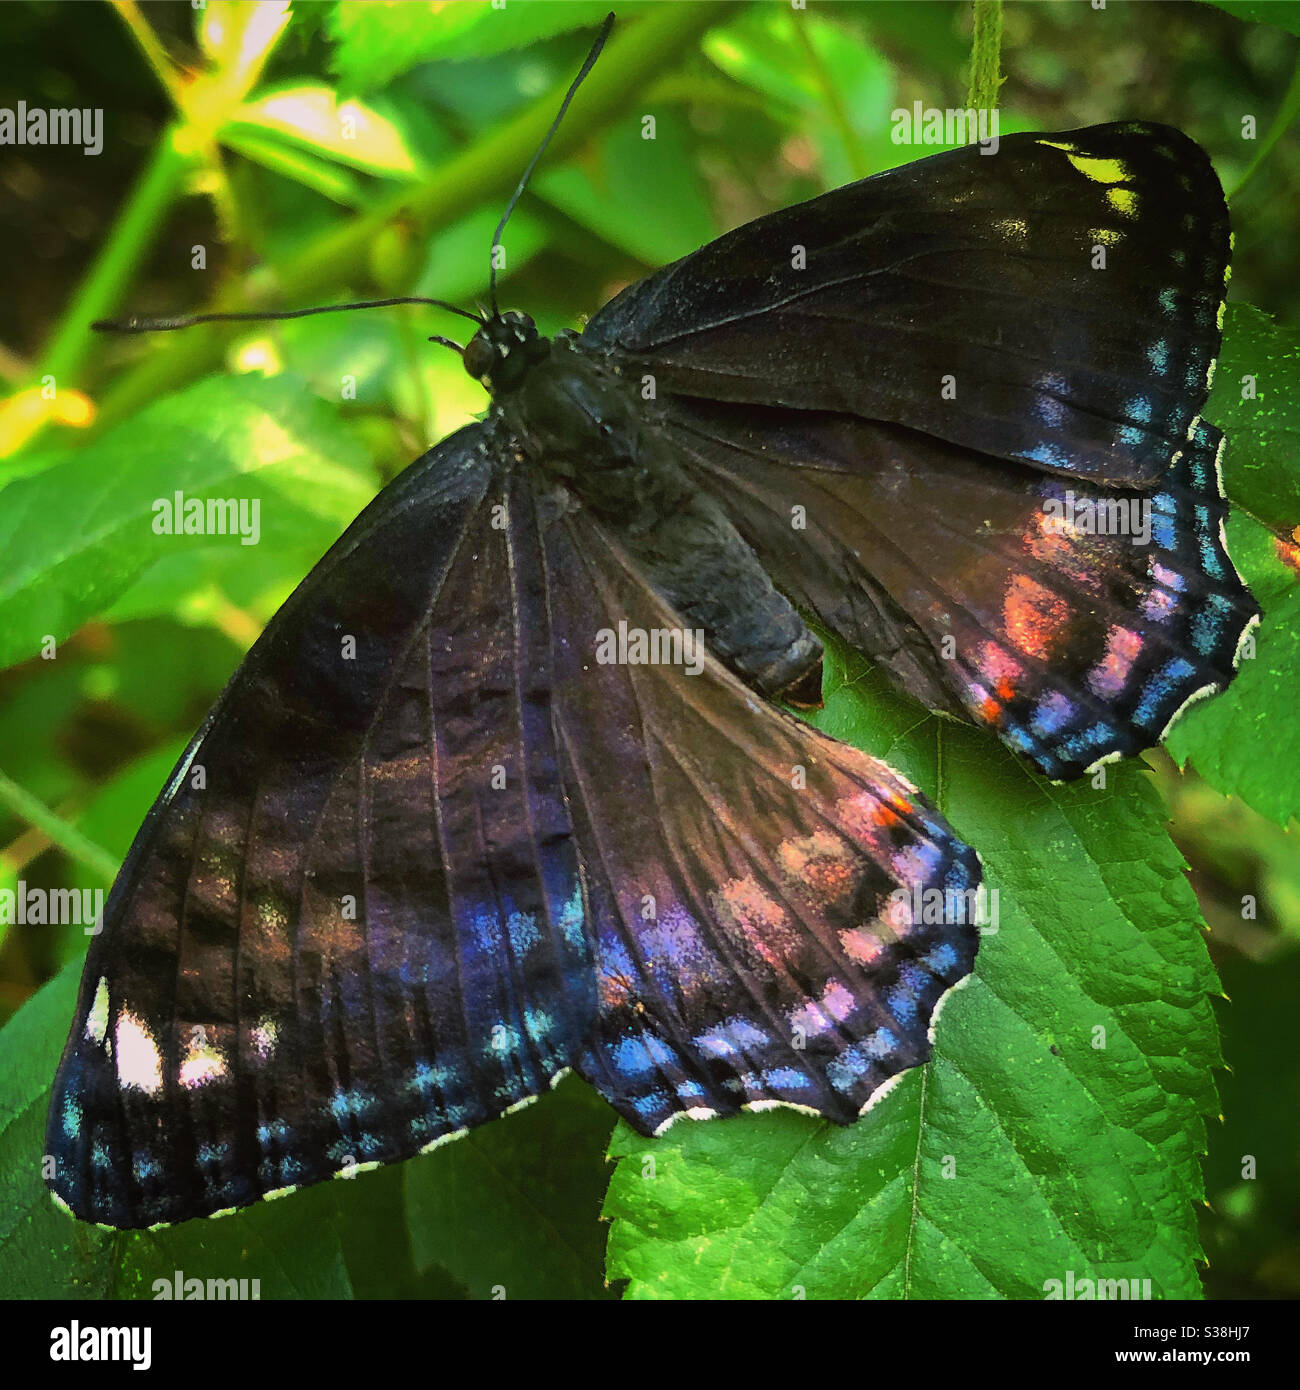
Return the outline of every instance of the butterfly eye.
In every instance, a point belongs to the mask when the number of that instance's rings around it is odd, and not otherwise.
[[[496,358],[496,353],[492,345],[483,334],[476,334],[465,348],[462,359],[465,369],[470,376],[477,380],[482,380],[490,371]]]

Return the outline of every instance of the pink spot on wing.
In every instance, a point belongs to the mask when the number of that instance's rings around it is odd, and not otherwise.
[[[1141,649],[1142,642],[1139,634],[1125,628],[1112,628],[1108,635],[1106,651],[1101,661],[1088,675],[1088,684],[1093,693],[1103,698],[1111,698],[1123,689],[1128,679],[1134,661]]]

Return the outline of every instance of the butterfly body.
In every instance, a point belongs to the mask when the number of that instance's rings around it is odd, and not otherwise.
[[[924,705],[986,726],[1050,778],[1153,745],[1184,702],[1231,680],[1238,644],[1257,611],[1222,547],[1217,432],[1199,417],[1215,355],[1228,249],[1227,212],[1209,160],[1179,132],[1137,123],[1004,139],[996,160],[960,150],[894,170],[745,226],[621,293],[580,334],[543,339],[525,314],[492,315],[464,352],[465,368],[492,392],[489,412],[418,459],[360,515],[269,624],[178,765],[125,860],[91,951],[49,1118],[54,1192],[78,1215],[124,1227],[187,1219],[373,1163],[399,1160],[507,1111],[576,1069],[638,1130],[780,1103],[851,1123],[890,1078],[926,1059],[935,1007],[975,962],[979,859],[916,789],[885,764],[815,731],[762,698],[816,704],[822,651],[810,618],[871,658]],[[1051,522],[1069,487],[1149,509],[1149,541]],[[703,655],[637,638],[701,630]]]
[[[505,332],[489,325],[470,343],[468,367],[494,391],[496,417],[511,441],[507,449],[528,460],[613,531],[688,629],[698,629],[715,655],[760,694],[806,705],[820,704],[822,646],[790,602],[773,585],[758,559],[718,504],[683,467],[634,386],[599,357],[584,351],[576,334],[540,339],[530,318],[515,311]]]

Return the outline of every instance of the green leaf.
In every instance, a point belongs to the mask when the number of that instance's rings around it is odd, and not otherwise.
[[[1217,7],[1246,22],[1270,24],[1284,29],[1294,35],[1300,35],[1300,4],[1293,0],[1208,0]]]
[[[1206,413],[1228,436],[1223,463],[1225,488],[1236,509],[1227,527],[1228,551],[1263,609],[1262,624],[1243,648],[1236,678],[1227,690],[1188,709],[1166,737],[1166,747],[1181,767],[1189,763],[1220,792],[1241,797],[1260,813],[1284,825],[1300,811],[1300,729],[1291,715],[1300,667],[1300,590],[1294,581],[1298,555],[1293,536],[1300,521],[1300,434],[1294,407],[1300,396],[1300,334],[1274,325],[1266,315],[1249,305],[1229,304],[1222,351]]]
[[[0,1270],[3,1274],[0,1298],[79,1298],[104,1296],[111,1282],[112,1238],[96,1228],[73,1220],[54,1205],[41,1175],[45,1126],[52,1081],[73,1011],[81,965],[74,961],[26,1003],[0,1033]]]
[[[895,90],[894,70],[871,46],[828,19],[777,8],[747,9],[732,23],[705,36],[703,51],[723,72],[778,105],[798,113],[802,134],[817,148],[823,179],[830,187],[845,183],[896,162],[888,135]]]
[[[348,89],[368,90],[383,86],[420,63],[436,59],[478,58],[531,44],[577,28],[599,25],[609,10],[604,0],[557,0],[553,3],[496,7],[486,3],[378,3],[373,0],[366,4],[340,3],[333,7],[326,29],[334,42],[333,68]]]
[[[0,577],[0,667],[32,657],[48,635],[60,640],[116,600],[161,557],[190,550],[235,553],[244,547],[240,536],[194,536],[154,534],[155,506],[181,492],[185,498],[242,498],[259,503],[261,539],[288,577],[296,581],[371,496],[365,460],[329,408],[288,377],[212,377],[164,399],[34,477],[17,479],[0,491],[0,551],[7,559]]]
[[[349,172],[306,151],[288,147],[277,139],[270,139],[249,130],[228,127],[223,133],[223,143],[231,150],[275,173],[292,180],[342,206],[359,208],[364,200],[361,182]]]
[[[1231,501],[1282,536],[1289,537],[1300,523],[1300,421],[1296,408],[1300,398],[1300,332],[1274,324],[1269,316],[1251,305],[1234,303],[1227,305],[1222,347],[1205,413],[1229,437],[1223,461],[1225,487]]]
[[[722,1123],[681,1122],[654,1141],[620,1127],[610,1152],[620,1160],[609,1194],[610,1278],[628,1278],[632,1297],[855,1298],[1043,1298],[1052,1280],[1095,1278],[1150,1279],[1153,1298],[1197,1297],[1195,1203],[1202,1195],[1203,1112],[1215,1108],[1216,1033],[1208,995],[1217,989],[1180,857],[1163,830],[1164,809],[1141,766],[1108,767],[1106,787],[1047,785],[989,737],[927,715],[858,664],[816,722],[898,766],[938,800],[958,832],[981,850],[989,889],[997,891],[997,933],[983,935],[974,978],[946,999],[930,1064],[907,1073],[859,1123],[842,1129],[789,1111],[750,1115]]]
[[[410,290],[410,294],[441,298],[454,303],[463,303],[487,287],[492,238],[502,210],[495,206],[483,206],[432,237],[429,242],[422,272]],[[498,279],[502,284],[526,266],[547,243],[547,233],[540,220],[525,208],[516,208],[502,237],[507,262]]]
[[[1236,678],[1227,690],[1187,709],[1167,735],[1164,746],[1180,767],[1191,763],[1203,778],[1224,794],[1239,796],[1261,814],[1283,825],[1300,812],[1300,729],[1293,715],[1297,679],[1300,675],[1300,588],[1279,556],[1279,543],[1264,529],[1243,516],[1233,516],[1228,531],[1230,554],[1263,608],[1264,618],[1243,652]]]
[[[341,99],[331,88],[318,84],[301,83],[284,85],[261,92],[255,100],[242,104],[225,130],[239,132],[250,130],[300,146],[337,162],[380,177],[413,180],[423,175],[422,163],[394,111],[384,109],[381,100]]]
[[[233,95],[248,91],[256,82],[264,66],[290,23],[290,7],[286,0],[212,0],[200,8],[196,16],[196,36],[203,52],[220,78],[222,87]]]
[[[235,1215],[189,1222],[157,1231],[129,1232],[120,1236],[121,1258],[115,1273],[116,1291],[120,1297],[152,1299],[161,1295],[160,1283],[174,1289],[176,1271],[185,1279],[222,1280],[258,1279],[259,1298],[344,1299],[354,1296],[343,1247],[336,1228],[340,1201],[354,1200],[353,1195],[337,1191],[343,1184],[328,1184],[305,1191],[293,1205],[284,1200],[263,1203]]]
[[[568,1077],[551,1093],[503,1121],[490,1124],[403,1166],[411,1246],[417,1269],[439,1263],[464,1285],[471,1299],[598,1299],[612,1296],[604,1284],[605,1227],[599,1218],[607,1174],[603,1156],[615,1116],[589,1086]]]
[[[656,267],[681,257],[717,234],[697,169],[685,116],[674,109],[662,109],[644,114],[655,117],[655,139],[643,138],[642,114],[622,116],[603,139],[594,158],[546,171],[534,177],[536,192],[577,221],[646,264]],[[645,190],[654,189],[654,216],[647,216]]]

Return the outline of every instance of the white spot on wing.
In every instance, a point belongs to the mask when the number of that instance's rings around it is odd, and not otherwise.
[[[86,1020],[84,1035],[88,1040],[102,1044],[107,1033],[109,1012],[109,1002],[106,978],[101,977],[98,983],[92,1006]]]
[[[128,1010],[123,1010],[117,1019],[115,1031],[115,1059],[119,1081],[125,1089],[133,1089],[153,1094],[162,1089],[162,1074],[161,1057],[156,1042],[144,1023]]]

